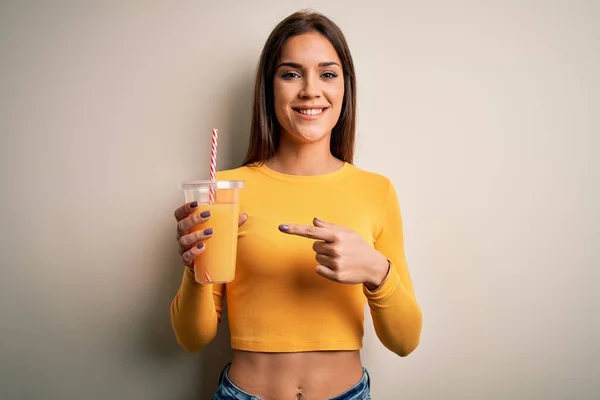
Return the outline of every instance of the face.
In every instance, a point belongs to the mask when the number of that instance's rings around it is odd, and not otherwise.
[[[276,115],[281,128],[282,137],[305,143],[315,142],[325,139],[329,139],[333,128],[339,120],[344,94],[344,78],[340,60],[332,44],[320,34],[312,32],[295,36],[287,40],[283,47],[274,78],[274,103]]]

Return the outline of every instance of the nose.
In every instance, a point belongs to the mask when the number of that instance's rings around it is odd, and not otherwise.
[[[302,98],[316,98],[320,97],[321,93],[319,83],[319,79],[317,74],[306,74],[303,80],[303,85],[298,95]]]

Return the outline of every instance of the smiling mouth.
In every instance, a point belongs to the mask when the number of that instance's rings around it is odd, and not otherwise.
[[[293,108],[293,110],[300,114],[310,116],[314,116],[322,114],[323,112],[327,110],[327,108],[319,108],[307,109]]]

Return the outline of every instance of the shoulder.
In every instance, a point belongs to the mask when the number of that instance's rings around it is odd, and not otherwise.
[[[256,168],[252,166],[241,166],[241,167],[219,171],[217,171],[216,176],[217,180],[246,180],[256,174]]]
[[[393,185],[391,181],[387,176],[360,168],[354,165],[349,165],[352,182],[354,184],[360,185],[364,188],[379,194],[386,194],[391,189],[393,189]]]

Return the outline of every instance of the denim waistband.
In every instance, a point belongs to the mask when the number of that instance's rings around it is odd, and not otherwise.
[[[228,373],[231,363],[228,363],[221,372],[219,378],[219,386],[216,394],[214,395],[212,400],[262,400],[261,398],[246,392],[236,386],[229,378]],[[363,367],[363,374],[359,382],[345,392],[328,400],[370,400],[370,377],[368,371]]]

